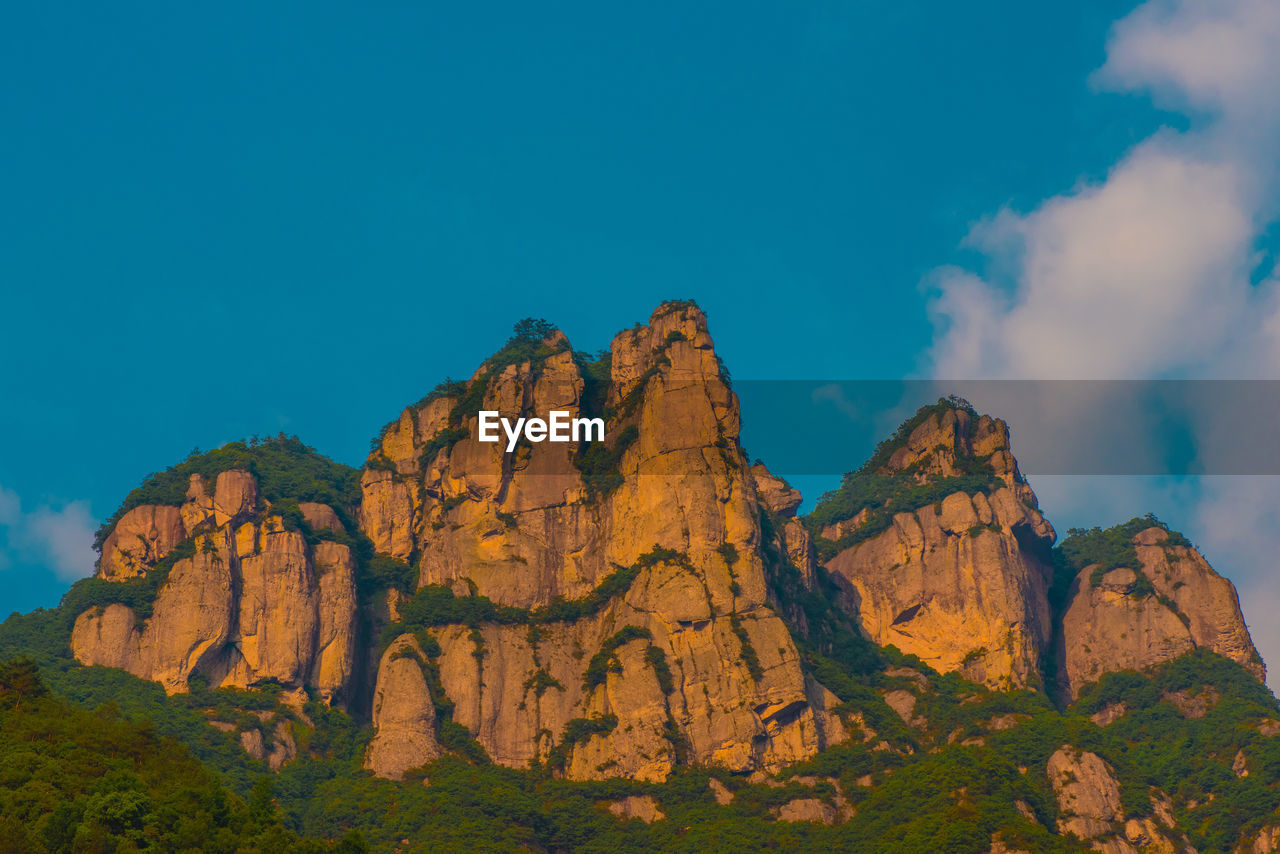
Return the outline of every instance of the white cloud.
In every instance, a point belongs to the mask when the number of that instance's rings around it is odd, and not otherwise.
[[[24,562],[43,563],[61,579],[73,580],[90,575],[94,570],[95,555],[92,547],[97,523],[90,513],[87,501],[73,501],[57,509],[44,505],[30,512],[23,512],[19,498],[13,491],[0,487],[0,527],[7,531],[7,549],[0,552],[0,570],[6,569],[13,564],[15,557]]]
[[[967,241],[1009,275],[987,280],[960,269],[943,268],[930,277],[930,313],[938,333],[929,355],[932,375],[945,377],[1126,378],[1211,374],[1230,368],[1280,367],[1280,315],[1274,283],[1253,287],[1249,277],[1260,260],[1254,246],[1274,212],[1274,146],[1280,142],[1280,52],[1269,48],[1280,34],[1280,7],[1273,0],[1226,2],[1150,2],[1116,25],[1098,82],[1114,88],[1148,91],[1161,103],[1185,105],[1214,114],[1199,128],[1181,133],[1165,129],[1125,154],[1101,183],[1084,184],[1025,213],[1003,210],[973,229]]]
[[[1274,83],[1280,68],[1280,53],[1275,48],[1280,39],[1280,6],[1272,0],[1173,0],[1152,0],[1115,25],[1108,47],[1108,60],[1095,76],[1096,83],[1112,88],[1149,91],[1160,106],[1216,112],[1228,120],[1253,120],[1276,117]]]
[[[1150,0],[1115,25],[1108,41],[1106,63],[1091,78],[1098,88],[1147,94],[1157,106],[1187,113],[1187,131],[1163,130],[1121,154],[1103,181],[1079,184],[1025,212],[1001,210],[973,228],[966,243],[986,255],[988,277],[955,267],[938,268],[926,281],[935,339],[925,358],[928,375],[949,379],[1014,378],[1043,379],[1280,378],[1280,280],[1256,248],[1280,212],[1275,151],[1280,147],[1280,7],[1276,0]],[[1199,478],[1176,481],[1154,478],[1032,477],[1048,516],[1069,525],[1107,525],[1153,510],[1195,541],[1217,569],[1236,583],[1258,647],[1280,673],[1280,626],[1267,618],[1280,603],[1274,555],[1280,554],[1280,477]],[[1074,412],[1067,424],[1090,425],[1088,412]],[[1205,437],[1211,426],[1193,421]]]

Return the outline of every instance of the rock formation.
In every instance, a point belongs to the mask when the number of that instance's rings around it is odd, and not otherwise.
[[[1188,849],[1172,830],[1172,822],[1168,815],[1160,816],[1161,809],[1157,806],[1156,816],[1125,819],[1119,784],[1111,767],[1096,754],[1065,745],[1050,756],[1046,771],[1060,809],[1058,831],[1091,843],[1093,849],[1104,854],[1138,854],[1145,851],[1154,854],[1171,854]]]
[[[433,703],[423,670],[427,663],[421,649],[411,634],[399,638],[388,647],[380,662],[373,704],[373,719],[375,734],[366,753],[366,765],[382,776],[399,780],[407,770],[421,766],[440,755],[440,749],[435,736],[436,717]]]
[[[461,595],[474,593],[500,604],[529,610],[588,596],[607,578],[630,566],[635,574],[629,586],[580,619],[513,626],[433,628],[442,688],[455,705],[454,714],[497,762],[515,767],[550,760],[574,778],[621,776],[660,781],[682,759],[746,771],[777,768],[812,754],[843,730],[823,706],[830,695],[807,685],[788,628],[766,604],[755,480],[737,445],[738,401],[723,380],[702,313],[692,305],[669,304],[656,311],[648,324],[619,334],[611,344],[607,378],[587,377],[558,331],[543,337],[531,357],[506,364],[500,352],[464,386],[429,398],[388,427],[363,477],[362,528],[381,552],[418,560],[421,584],[446,585]],[[605,413],[613,469],[595,466],[575,444],[533,444],[507,456],[501,446],[476,441],[476,411],[495,410],[506,416]],[[369,765],[379,774],[394,774],[371,754]]]
[[[886,530],[840,551],[825,566],[851,589],[863,629],[879,645],[893,645],[920,658],[940,672],[960,671],[968,678],[995,687],[1023,687],[1039,681],[1041,655],[1051,631],[1047,592],[1050,571],[1045,560],[1055,532],[1040,514],[1030,488],[1022,479],[1009,449],[1008,431],[1003,422],[946,406],[921,421],[874,475],[905,477],[908,484],[944,483],[976,465],[989,467],[991,483],[987,491],[957,491],[922,506],[894,514]],[[867,511],[822,531],[827,540],[857,533],[871,518]]]
[[[1203,646],[1264,676],[1231,587],[1190,547],[1157,525],[1134,534],[1134,566],[1082,567],[1062,602],[1063,585],[1053,586],[1055,533],[1017,467],[1006,425],[953,399],[923,409],[809,517],[797,517],[801,495],[760,463],[749,465],[739,444],[739,408],[698,307],[668,302],[645,323],[616,335],[606,355],[587,359],[550,326],[527,325],[465,382],[444,384],[383,429],[360,473],[345,467],[343,500],[316,500],[310,469],[272,480],[271,469],[206,464],[197,472],[133,496],[102,541],[97,585],[113,590],[76,617],[70,645],[78,661],[119,668],[182,693],[197,673],[213,687],[284,686],[296,713],[307,696],[345,707],[374,726],[363,763],[378,776],[400,779],[470,737],[495,763],[514,768],[541,766],[569,778],[662,781],[681,764],[700,764],[761,781],[860,731],[873,752],[896,750],[891,729],[934,744],[986,745],[988,735],[1022,725],[1025,714],[994,715],[980,731],[935,734],[929,695],[942,683],[916,669],[890,666],[865,696],[893,719],[880,737],[817,679],[841,688],[815,661],[832,646],[820,631],[843,632],[841,643],[897,647],[933,668],[998,689],[1040,687],[1042,673],[1056,669],[1072,697],[1107,671],[1148,667]],[[1062,830],[1106,846],[1164,846],[1173,837],[1147,819],[1124,822],[1114,777],[1102,758],[1063,747],[1047,768],[1062,808]],[[605,422],[605,441],[486,443],[477,437],[481,409],[512,419],[558,412]],[[307,745],[283,718],[240,732],[245,749],[276,767]],[[848,820],[842,802],[806,796],[776,806],[782,820]],[[1118,702],[1093,714],[1100,727],[1124,718],[1129,708]],[[1208,706],[1208,693],[1177,697],[1178,709]],[[652,818],[640,801],[627,801],[620,814]]]
[[[1072,582],[1062,623],[1060,663],[1064,684],[1074,698],[1083,686],[1097,680],[1104,673],[1127,669],[1142,669],[1177,657],[1200,646],[1238,662],[1262,681],[1266,672],[1247,630],[1233,584],[1216,573],[1193,546],[1171,543],[1169,532],[1155,524],[1136,533],[1132,538],[1138,566],[1113,568],[1095,579],[1097,565],[1084,566]]]
[[[166,570],[160,565],[186,541],[190,554],[175,560],[159,582],[150,614],[141,620],[128,605],[117,603],[84,611],[77,619],[70,639],[73,652],[82,663],[119,667],[141,677],[161,683],[169,693],[186,691],[191,674],[202,673],[212,686],[246,687],[266,682],[313,688],[326,703],[344,692],[352,675],[357,619],[354,560],[347,545],[327,540],[311,545],[301,532],[287,528],[284,519],[259,503],[257,481],[248,471],[230,470],[218,474],[211,497],[201,476],[191,478],[186,502],[180,507],[144,505],[127,512],[104,543],[98,575],[108,580]],[[312,516],[341,526],[331,508],[312,505]],[[127,534],[136,536],[139,548],[131,552]]]

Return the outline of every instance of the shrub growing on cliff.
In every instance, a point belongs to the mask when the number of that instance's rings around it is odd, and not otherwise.
[[[955,464],[959,475],[928,479],[911,467],[889,472],[886,467],[892,455],[905,446],[912,432],[931,417],[940,416],[949,411],[964,411],[974,418],[978,414],[966,400],[952,396],[920,409],[899,427],[893,436],[881,442],[868,460],[856,470],[845,475],[839,488],[821,496],[813,511],[802,520],[814,536],[820,559],[826,560],[844,549],[877,535],[890,527],[894,514],[915,510],[936,503],[957,492],[972,494],[990,491],[1002,485],[987,459],[957,453]],[[836,542],[820,536],[820,532],[830,525],[851,519],[864,510],[869,512],[866,520],[855,530],[847,533]]]
[[[348,531],[355,530],[347,510],[359,503],[361,495],[358,470],[330,460],[304,444],[295,436],[281,434],[267,439],[231,442],[215,450],[191,455],[187,459],[163,472],[149,475],[140,486],[130,492],[123,503],[100,527],[95,538],[95,546],[99,551],[115,525],[124,514],[139,506],[153,504],[178,506],[185,502],[190,476],[200,474],[211,491],[218,474],[235,468],[250,471],[258,480],[260,495],[273,503],[310,501],[328,504],[333,508]]]
[[[1141,575],[1141,565],[1132,538],[1142,531],[1152,527],[1162,528],[1169,534],[1162,545],[1191,547],[1191,543],[1180,533],[1172,531],[1152,513],[1106,529],[1095,527],[1090,529],[1074,528],[1068,530],[1068,536],[1056,547],[1066,560],[1067,565],[1077,573],[1089,565],[1096,565],[1091,574],[1091,582],[1096,586],[1106,573],[1117,568],[1130,568]]]

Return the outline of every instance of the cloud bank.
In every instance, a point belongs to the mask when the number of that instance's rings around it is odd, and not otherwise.
[[[1113,26],[1105,63],[1090,80],[1100,90],[1146,95],[1157,107],[1185,114],[1187,130],[1163,129],[1122,155],[1101,181],[1086,181],[1026,212],[1003,209],[973,227],[964,244],[985,256],[987,275],[955,267],[938,268],[925,283],[936,336],[924,359],[927,373],[938,379],[1022,378],[1037,379],[1280,378],[1280,275],[1264,244],[1277,220],[1277,158],[1280,136],[1280,4],[1273,0],[1151,0]],[[1263,657],[1280,671],[1280,629],[1259,618],[1280,605],[1273,555],[1280,551],[1280,477],[1203,478],[1176,484],[1145,479],[1067,477],[1035,480],[1049,515],[1076,524],[1108,524],[1093,518],[1101,507],[1115,506],[1111,524],[1152,509],[1185,530],[1217,568],[1237,583]],[[1088,424],[1087,412],[1060,413],[1067,423]]]
[[[0,570],[5,570],[16,562],[41,564],[53,571],[58,578],[69,581],[91,575],[94,570],[95,554],[92,547],[97,523],[90,513],[87,501],[73,501],[57,509],[44,504],[29,512],[23,512],[18,494],[0,485],[0,531],[5,534],[4,544],[0,551]]]
[[[1187,111],[1192,128],[1182,132],[1164,129],[1126,153],[1100,183],[1084,183],[1026,213],[1003,209],[973,229],[965,244],[984,253],[998,274],[985,278],[958,268],[941,268],[929,279],[929,310],[937,333],[928,357],[932,374],[945,378],[1127,379],[1172,376],[1271,376],[1280,365],[1280,315],[1273,261],[1259,255],[1256,245],[1275,216],[1275,152],[1280,135],[1280,5],[1270,0],[1227,0],[1223,2],[1160,2],[1146,4],[1114,26],[1105,65],[1093,76],[1094,84],[1109,90],[1148,94],[1159,106]]]

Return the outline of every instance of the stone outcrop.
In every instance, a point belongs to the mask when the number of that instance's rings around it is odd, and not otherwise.
[[[104,543],[99,564],[99,576],[108,580],[118,581],[140,576],[177,546],[187,535],[179,508],[144,504],[129,511],[121,517]]]
[[[758,497],[761,503],[780,516],[786,518],[793,518],[802,502],[802,496],[800,492],[789,485],[786,481],[771,474],[764,464],[757,462],[750,468],[753,477]]]
[[[1252,643],[1232,583],[1215,572],[1194,547],[1169,544],[1170,535],[1164,528],[1153,526],[1137,533],[1133,538],[1139,566],[1111,569],[1094,582],[1094,566],[1085,566],[1072,583],[1062,621],[1062,643],[1059,664],[1062,682],[1073,696],[1108,672],[1151,667],[1197,648],[1205,648],[1238,662],[1261,680],[1265,675],[1263,664]]]
[[[231,635],[234,618],[229,544],[226,537],[203,535],[197,539],[196,555],[175,563],[147,620],[140,622],[130,608],[119,603],[88,610],[76,619],[70,645],[77,659],[84,664],[117,667],[145,679],[158,682],[170,693],[185,691],[191,674],[218,661]]]
[[[780,527],[774,533],[777,545],[788,562],[800,572],[802,583],[809,589],[814,589],[817,560],[810,532],[795,514],[802,501],[800,492],[781,479],[771,474],[763,464],[756,462],[750,470],[759,504],[779,519]],[[788,615],[796,618],[800,615]]]
[[[1280,825],[1272,825],[1261,829],[1250,839],[1244,840],[1237,849],[1241,854],[1273,854],[1280,851]]]
[[[435,737],[436,714],[423,669],[427,661],[413,635],[404,635],[394,641],[383,654],[379,668],[373,703],[373,721],[376,734],[370,743],[364,764],[380,776],[398,780],[409,770],[423,765],[440,755],[440,749]]]
[[[144,506],[125,514],[105,542],[98,574],[108,580],[119,580],[126,560],[133,575],[151,572],[184,541],[190,541],[190,556],[175,560],[158,587],[150,615],[142,620],[125,604],[87,610],[77,618],[70,641],[74,655],[83,663],[118,667],[161,684],[170,693],[186,691],[191,674],[201,672],[212,686],[246,687],[273,681],[289,687],[312,687],[326,703],[344,694],[352,676],[358,620],[354,561],[348,546],[325,540],[311,546],[299,531],[286,529],[283,518],[260,506],[256,479],[247,471],[231,470],[219,474],[212,497],[200,476],[192,476],[186,502],[180,507]],[[147,526],[165,534],[146,537],[150,548],[127,554],[126,541]],[[332,508],[313,504],[308,512],[320,522],[338,519]]]
[[[967,471],[966,461],[981,460],[990,466],[992,473],[1012,491],[1017,499],[1035,509],[1038,505],[1034,494],[1022,476],[1012,452],[1008,426],[1004,421],[987,415],[976,415],[958,404],[931,414],[915,427],[900,446],[890,454],[880,471],[889,472],[912,471],[917,482],[923,483],[942,478],[959,476]],[[1043,534],[1049,534],[1042,527],[1048,524],[1041,519],[1037,524]]]
[[[1089,843],[1094,850],[1107,854],[1138,854],[1143,851],[1155,854],[1171,854],[1190,849],[1171,832],[1172,823],[1159,793],[1153,790],[1154,816],[1125,819],[1119,784],[1110,765],[1095,754],[1065,745],[1050,756],[1046,771],[1060,809],[1057,825],[1060,833],[1073,835]]]
[[[1009,449],[1008,430],[1004,422],[954,407],[930,414],[913,429],[878,472],[906,476],[919,483],[958,476],[975,462],[988,466],[996,481],[990,492],[955,492],[935,503],[895,515],[888,529],[845,549],[825,564],[828,570],[847,587],[863,629],[873,641],[916,655],[942,673],[960,671],[965,677],[997,688],[1024,687],[1039,681],[1041,657],[1052,632],[1046,592],[1050,575],[1046,556],[1056,534],[1040,513]],[[856,530],[869,519],[866,511],[825,530],[824,536],[837,538]]]
[[[1057,799],[1061,813],[1058,823],[1059,832],[1072,834],[1082,839],[1091,840],[1114,832],[1124,817],[1119,785],[1110,766],[1096,754],[1064,746],[1053,753],[1048,762],[1046,772]]]
[[[650,795],[631,795],[616,801],[607,802],[607,808],[611,813],[621,818],[636,819],[649,823],[665,818],[665,815],[654,797]]]
[[[738,402],[722,378],[702,312],[688,304],[668,304],[656,310],[649,323],[619,334],[610,347],[608,386],[587,395],[587,378],[558,331],[540,341],[538,358],[506,365],[497,356],[478,371],[468,388],[429,398],[388,427],[364,476],[361,527],[382,553],[418,559],[420,583],[446,585],[462,596],[474,591],[500,604],[535,610],[559,599],[582,599],[622,567],[639,569],[629,588],[580,620],[527,625],[435,628],[441,684],[454,707],[453,720],[465,725],[497,763],[524,768],[532,761],[562,762],[565,775],[578,779],[622,776],[661,781],[680,760],[705,763],[743,772],[776,769],[810,755],[845,732],[825,706],[832,695],[806,682],[789,629],[768,605],[761,554],[758,485],[738,446]],[[604,402],[617,468],[608,479],[578,468],[577,445],[539,443],[505,454],[503,446],[476,442],[476,410],[497,410],[507,417],[545,415],[552,409],[587,415],[591,399]],[[570,739],[578,722],[597,722],[589,736]],[[589,681],[593,659],[606,667]],[[634,635],[624,643],[613,642],[623,630]]]

